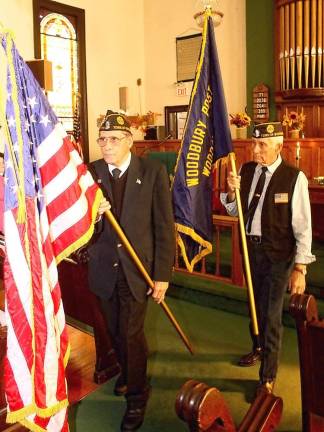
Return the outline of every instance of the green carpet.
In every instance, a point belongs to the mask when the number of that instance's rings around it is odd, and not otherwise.
[[[144,424],[140,430],[144,432],[179,432],[188,430],[183,422],[176,417],[174,406],[177,391],[186,380],[192,378],[202,381],[221,390],[230,408],[234,420],[238,425],[246,412],[252,399],[258,376],[258,366],[243,368],[236,366],[237,358],[250,349],[250,340],[248,332],[248,319],[242,315],[234,314],[180,300],[169,298],[167,301],[194,346],[196,353],[193,357],[187,352],[181,341],[159,307],[150,301],[146,327],[150,349],[149,372],[153,389]],[[70,410],[70,424],[71,432],[115,432],[119,430],[119,424],[125,408],[125,401],[112,395],[113,381],[102,386],[95,392]],[[285,328],[280,368],[275,392],[284,399],[284,415],[278,431],[301,431],[300,396],[300,389],[297,344],[295,331],[291,328]]]

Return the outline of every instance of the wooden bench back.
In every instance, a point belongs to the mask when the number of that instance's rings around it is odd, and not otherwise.
[[[298,341],[300,366],[302,404],[303,432],[316,432],[324,429],[324,321],[319,319],[317,306],[315,298],[310,295],[306,295],[294,294],[290,301],[290,314],[295,318],[298,337]]]

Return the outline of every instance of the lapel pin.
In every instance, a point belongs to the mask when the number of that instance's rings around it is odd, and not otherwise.
[[[137,178],[136,182],[137,184],[141,184],[141,180]]]
[[[102,182],[102,181],[99,177],[97,180],[97,183],[101,184]]]

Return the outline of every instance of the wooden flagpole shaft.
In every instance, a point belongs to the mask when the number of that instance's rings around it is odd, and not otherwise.
[[[128,240],[120,226],[111,211],[105,211],[105,215],[109,221],[132,258],[135,264],[150,287],[153,289],[154,285],[153,281],[147,272],[145,268],[140,260],[137,255],[134,249]],[[184,343],[191,354],[194,354],[193,348],[185,334],[174,316],[164,300],[160,304],[160,305],[171,322],[181,338]]]
[[[253,333],[258,339],[259,333],[258,324],[257,320],[255,304],[252,282],[250,266],[245,231],[244,221],[241,202],[240,193],[239,189],[235,189],[235,193],[238,211],[239,218],[240,232],[242,244],[243,253],[243,257],[246,273],[246,279],[248,291],[248,297],[250,306],[250,310],[253,332]],[[234,175],[237,175],[235,160],[235,156],[232,151],[229,155],[231,165],[231,169]]]

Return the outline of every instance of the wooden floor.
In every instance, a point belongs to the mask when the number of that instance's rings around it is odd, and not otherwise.
[[[71,351],[66,373],[68,385],[68,396],[70,404],[76,403],[98,388],[98,385],[94,383],[93,379],[96,357],[94,340],[93,336],[69,325],[68,326],[68,330],[70,341]],[[3,413],[5,402],[3,391],[3,371],[0,369],[0,399],[1,403],[0,410],[0,414]],[[22,431],[27,429],[8,426],[8,429],[4,429],[2,425],[0,425],[0,431],[4,431],[8,432],[12,430],[17,431]],[[4,291],[0,289],[0,309],[4,309]],[[2,346],[0,356],[0,360],[4,355],[4,341],[2,338]]]
[[[68,331],[70,340],[71,352],[69,362],[67,368],[68,395],[70,403],[72,404],[82,399],[90,393],[94,391],[98,388],[98,385],[94,383],[93,376],[96,358],[94,340],[93,336],[81,331],[74,327],[68,325]]]

